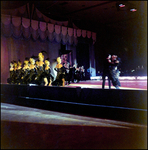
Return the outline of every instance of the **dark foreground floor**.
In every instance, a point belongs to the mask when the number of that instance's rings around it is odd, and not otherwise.
[[[1,149],[147,149],[147,126],[119,121],[113,120],[90,117],[63,113],[52,111],[33,108],[4,103],[1,103]]]

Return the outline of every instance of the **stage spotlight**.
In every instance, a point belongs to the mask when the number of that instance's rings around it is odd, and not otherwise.
[[[116,6],[118,12],[119,11],[126,9],[126,4],[125,3],[127,2],[125,2],[119,1],[121,2],[116,2]]]
[[[127,1],[119,1],[115,3],[117,4],[116,5],[117,11],[127,11],[136,12],[137,10],[134,4]]]
[[[138,10],[134,8],[133,8],[129,10],[132,12],[134,12]]]
[[[129,11],[134,12],[138,11],[137,10],[134,4],[129,3]]]
[[[121,8],[125,7],[125,5],[121,3],[119,5],[120,9]]]

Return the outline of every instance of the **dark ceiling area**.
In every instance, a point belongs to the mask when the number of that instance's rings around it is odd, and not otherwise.
[[[50,18],[56,20],[60,21],[64,21],[69,20],[69,21],[74,23],[78,28],[89,30],[96,32],[99,31],[99,27],[103,26],[108,27],[114,28],[117,30],[129,30],[132,28],[133,24],[138,24],[136,23],[142,21],[141,19],[146,17],[147,1],[55,1],[49,0],[51,1],[1,1],[1,9],[12,9],[17,8],[24,5],[28,3],[30,4],[34,4],[35,7],[45,15]],[[133,8],[134,8],[138,11],[129,11]]]

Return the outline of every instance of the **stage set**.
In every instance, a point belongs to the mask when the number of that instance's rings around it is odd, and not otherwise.
[[[97,71],[96,67],[95,44],[97,41],[97,37],[95,32],[85,30],[77,28],[73,23],[71,28],[68,25],[68,21],[59,21],[49,18],[41,13],[33,4],[31,5],[27,4],[18,9],[12,10],[12,12],[3,11],[1,25],[2,34],[1,35],[1,102],[3,111],[10,106],[13,110],[17,110],[16,114],[20,112],[23,113],[20,108],[28,107],[27,110],[36,110],[32,113],[43,111],[46,115],[47,111],[59,112],[84,116],[93,117],[97,119],[101,118],[104,122],[107,119],[126,122],[124,127],[126,128],[126,123],[134,123],[139,125],[144,125],[144,131],[148,128],[146,127],[147,122],[147,76],[135,76],[131,77],[125,76],[120,76],[119,78],[121,85],[120,89],[117,89],[113,86],[108,90],[108,81],[105,82],[105,89],[102,89],[102,80],[100,76],[93,76],[90,75],[93,69],[95,75]],[[42,51],[46,51],[45,59],[49,58],[50,61],[51,73],[56,76],[54,69],[57,64],[55,60],[66,52],[67,56],[67,60],[71,66],[76,65],[79,67],[84,65],[85,71],[85,80],[79,82],[75,82],[64,86],[44,86],[33,84],[26,85],[24,84],[8,84],[7,81],[10,75],[9,68],[11,61],[16,61],[20,60],[24,63],[25,57],[31,58],[31,56],[37,56]],[[38,135],[38,129],[44,127],[39,123],[29,124],[20,122],[16,124],[17,121],[12,121],[9,113],[6,111],[2,114],[3,120],[3,148],[10,148],[11,150],[13,144],[19,146],[13,148],[22,148],[22,144],[25,147],[23,142],[29,137],[26,134],[30,134],[30,140],[34,145],[32,146],[26,142],[26,148],[57,148],[84,148],[85,146],[90,149],[93,145],[87,145],[87,141],[83,140],[85,142],[78,146],[78,144],[62,146],[63,142],[60,141],[61,147],[56,142],[54,147],[53,144],[58,138],[54,139],[48,138],[40,131],[42,139],[40,135],[33,136],[36,132]],[[9,135],[14,136],[18,126],[21,131],[20,133],[28,127],[28,132],[26,131],[25,136],[19,145],[18,141],[17,137],[23,137],[19,135],[15,138],[10,139]],[[96,130],[97,124],[92,130],[88,129],[85,125],[80,127],[81,136],[90,136],[86,134],[91,134],[92,137]],[[108,133],[108,128],[102,130],[99,127],[98,134],[95,143],[97,146],[93,148],[98,148],[97,142],[97,138],[104,142],[103,136],[98,136],[103,133],[106,137]],[[64,124],[60,131],[54,123],[53,121],[52,128],[54,130],[50,132],[56,137],[57,136],[54,132],[66,134],[62,131],[67,131]],[[132,147],[130,144],[125,146],[125,148],[140,148],[143,146],[137,145]],[[36,147],[31,137],[36,137],[36,144],[42,144],[38,147]],[[112,124],[111,128],[112,132],[111,137],[116,135],[112,128],[114,123],[110,123]],[[109,140],[104,144],[102,144],[102,148],[108,145]],[[121,145],[113,146],[112,144],[112,148],[121,148]],[[129,131],[128,134],[123,139],[131,136]],[[78,126],[73,125],[71,131]],[[116,136],[116,144],[118,144],[118,136]],[[46,140],[45,144],[41,142],[44,138]],[[72,136],[70,133],[66,140],[67,140]],[[142,136],[137,137],[137,142],[141,138]],[[120,135],[124,135],[125,131],[122,131]],[[13,125],[15,129],[10,129]],[[76,142],[81,142],[81,138]],[[136,132],[132,131],[133,136]],[[121,122],[120,127],[124,125]],[[79,130],[77,130],[77,134],[79,135]],[[90,123],[94,123],[95,119]],[[7,131],[11,131],[10,135]],[[18,16],[17,17],[15,12],[17,12]],[[14,115],[12,110],[11,115]],[[85,132],[82,131],[85,127]],[[5,112],[6,117],[3,116]],[[34,13],[30,13],[33,11],[34,9]],[[23,120],[27,120],[27,116],[26,118]],[[92,138],[90,138],[93,144]],[[77,136],[72,138],[77,138]]]

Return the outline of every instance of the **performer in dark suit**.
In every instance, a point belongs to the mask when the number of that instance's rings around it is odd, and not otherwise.
[[[104,61],[104,66],[103,70],[102,79],[103,80],[102,83],[102,89],[104,89],[105,83],[105,78],[108,77],[108,81],[109,89],[111,89],[111,78],[109,68],[110,64],[111,66],[111,62],[110,58],[111,60],[111,56],[112,55],[108,54]]]
[[[65,62],[63,65],[63,66],[65,69],[65,79],[66,83],[64,84],[69,85],[70,83],[70,74],[69,73],[70,63],[66,61]]]
[[[117,55],[113,54],[111,57],[111,66],[109,66],[110,76],[111,74],[111,79],[113,86],[117,89],[119,89],[119,86],[121,86],[119,79],[120,72],[118,68],[121,62],[121,60]]]
[[[69,80],[70,78],[69,82],[69,84],[71,80],[73,84],[75,79],[75,75],[76,69],[74,64],[71,68],[70,66],[69,76],[70,76]]]

